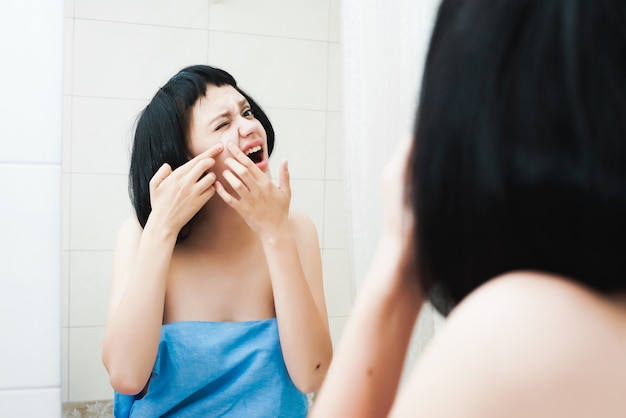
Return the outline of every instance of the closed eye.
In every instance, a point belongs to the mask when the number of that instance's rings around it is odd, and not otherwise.
[[[224,127],[228,125],[230,123],[228,122],[222,122],[224,123],[220,123],[215,129],[216,131],[219,130]]]

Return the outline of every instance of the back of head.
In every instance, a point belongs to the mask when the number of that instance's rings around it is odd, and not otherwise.
[[[609,0],[444,0],[440,7],[427,56],[415,129],[415,147],[411,159],[408,191],[417,221],[416,236],[420,280],[435,306],[444,314],[481,284],[494,277],[513,270],[536,270],[567,276],[603,293],[626,289],[626,118],[626,1]]]
[[[205,65],[195,65],[184,68],[172,77],[164,86],[160,88],[138,118],[133,143],[129,175],[129,192],[138,220],[143,228],[151,211],[149,181],[155,173],[164,163],[168,163],[174,170],[193,158],[188,149],[188,138],[192,108],[197,101],[206,94],[207,85],[221,86],[226,85],[232,86],[248,100],[254,115],[262,124],[267,134],[268,152],[272,153],[274,142],[274,131],[269,119],[260,106],[247,94],[238,87],[234,78],[226,71]]]

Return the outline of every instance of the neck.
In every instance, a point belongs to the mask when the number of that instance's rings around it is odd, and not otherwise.
[[[215,195],[197,214],[190,226],[190,235],[184,242],[188,245],[228,251],[233,247],[241,248],[245,244],[257,239],[256,235],[249,227],[240,215],[223,201],[219,196]]]

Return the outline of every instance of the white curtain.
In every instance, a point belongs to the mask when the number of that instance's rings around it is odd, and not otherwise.
[[[435,13],[439,0],[343,0],[342,9],[344,84],[344,113],[348,202],[351,222],[351,250],[357,295],[380,234],[382,215],[381,174],[395,146],[411,134],[423,64]],[[407,368],[411,365],[425,344],[443,320],[428,305],[421,314],[408,357]]]

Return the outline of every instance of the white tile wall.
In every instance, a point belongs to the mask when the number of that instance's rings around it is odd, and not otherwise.
[[[113,248],[117,235],[118,227],[132,212],[127,192],[127,179],[126,175],[80,174],[72,174],[71,201],[70,237],[72,250],[109,250]]]
[[[70,401],[78,401],[101,400],[112,399],[113,393],[108,380],[108,376],[101,360],[101,348],[104,331],[104,327],[71,327],[69,330],[69,343],[68,360],[69,364],[68,391]]]
[[[329,32],[329,0],[306,1],[278,0],[230,0],[211,3],[210,24],[211,29],[216,31],[245,33],[265,36],[327,41]]]
[[[0,143],[0,189],[2,193],[0,209],[0,262],[3,268],[0,283],[0,328],[2,332],[0,351],[0,414],[7,417],[34,418],[60,418],[61,382],[61,314],[60,310],[61,286],[61,182],[62,128],[63,0],[35,0],[27,2],[0,2],[0,36],[4,41],[2,51],[4,65],[0,66],[0,79],[4,80],[3,99],[0,103],[0,130],[3,139]]]
[[[315,111],[288,109],[270,109],[272,118],[271,120],[274,127],[276,136],[275,147],[271,159],[271,170],[273,175],[277,177],[279,164],[285,159],[289,160],[290,175],[292,179],[324,179],[324,171],[325,142],[326,132],[326,114],[322,111]]]
[[[205,0],[185,0],[183,8],[179,0],[108,0],[104,2],[100,0],[75,0],[74,16],[79,19],[87,19],[131,23],[149,25],[178,27],[208,30],[209,2]]]
[[[80,96],[143,99],[150,98],[165,81],[183,66],[199,62],[207,62],[207,32],[200,30],[109,22],[76,19],[74,28],[73,95]]]
[[[252,94],[264,107],[282,107],[295,109],[326,110],[328,58],[328,43],[324,42],[285,38],[267,37],[252,35],[211,31],[209,35],[209,62],[213,65],[224,68],[233,74],[242,88]]]
[[[147,104],[146,100],[115,99],[91,97],[73,97],[72,134],[71,171],[75,173],[128,174],[129,160],[132,141],[132,132],[135,121],[140,112]]]
[[[74,24],[74,20],[70,18],[65,18],[63,28],[63,80],[63,95],[72,95],[73,63],[73,54]],[[65,104],[64,109],[65,111]]]
[[[352,306],[353,294],[353,281],[349,280],[351,276],[350,262],[347,249],[344,248],[340,249],[323,249],[323,264],[324,286],[326,300],[328,313],[329,317],[343,317],[348,315]]]
[[[343,138],[343,118],[341,112],[327,112],[326,150],[325,161],[325,178],[328,180],[345,180],[345,172],[346,156]]]
[[[112,261],[112,251],[73,251],[70,262],[69,289],[69,327],[104,326],[106,322],[108,299],[102,295],[109,295],[111,287]]]
[[[70,273],[70,251],[66,250],[61,250],[61,294],[60,298],[61,304],[61,327],[69,327],[70,323],[70,319],[69,315],[70,309],[69,305],[70,299],[69,300],[70,279],[69,281]]]
[[[348,237],[348,212],[349,207],[347,203],[345,185],[344,181],[334,181],[330,180],[326,182],[324,201],[325,206],[324,211],[324,235],[323,244],[324,248],[346,248]]]
[[[15,390],[0,391],[0,404],[2,407],[3,416],[9,417],[30,418],[39,418],[43,417],[50,418],[61,418],[61,411],[60,398],[61,400],[60,388],[45,388],[47,389]]]
[[[343,72],[342,53],[341,46],[338,44],[329,44],[328,59],[329,72],[328,81],[328,110],[337,111],[341,111],[343,106],[342,103],[343,89],[342,76]]]
[[[61,260],[60,254],[60,209],[60,176],[60,160],[58,165],[38,164],[0,164],[0,186],[3,202],[0,219],[2,266],[3,273],[0,282],[0,325],[4,335],[0,349],[0,390],[20,388],[51,387],[58,386],[60,381],[59,365],[60,353],[60,313],[59,309]],[[35,144],[37,138],[30,138]]]
[[[290,183],[292,191],[291,209],[295,211],[303,212],[309,216],[316,226],[320,239],[320,243],[323,243],[324,220],[324,180],[304,180],[292,179]]]
[[[329,41],[341,43],[342,34],[341,29],[341,21],[342,17],[341,10],[341,0],[330,0],[329,28],[329,33],[328,37]]]

